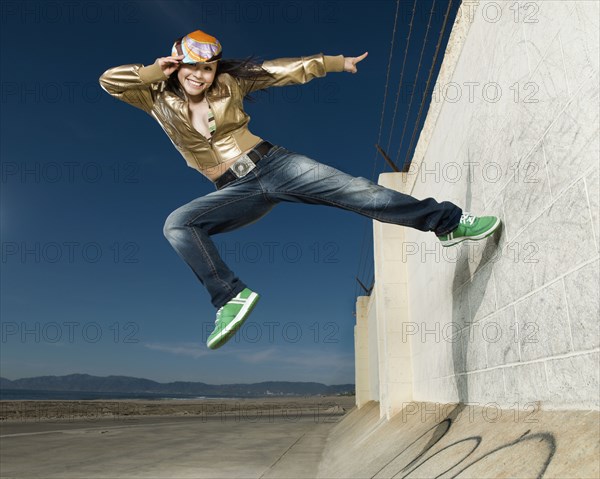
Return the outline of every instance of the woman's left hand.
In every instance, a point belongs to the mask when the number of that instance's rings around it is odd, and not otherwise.
[[[363,60],[368,54],[368,52],[365,52],[365,53],[358,57],[345,57],[344,60],[344,71],[349,72],[354,74],[357,73],[357,69],[355,65],[359,62]]]

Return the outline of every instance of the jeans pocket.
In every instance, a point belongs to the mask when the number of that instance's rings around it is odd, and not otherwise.
[[[286,149],[282,146],[277,145],[273,145],[273,147],[269,149],[267,153],[263,156],[263,159],[267,158],[271,158],[273,156],[277,154],[282,150],[284,150]]]
[[[256,171],[267,167],[267,164],[271,161],[276,157],[282,154],[287,151],[283,146],[274,145],[266,154],[262,156],[260,160],[256,165]]]

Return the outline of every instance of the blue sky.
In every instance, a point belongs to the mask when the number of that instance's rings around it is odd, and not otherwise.
[[[333,73],[304,85],[276,88],[255,95],[259,102],[246,104],[251,131],[265,139],[356,176],[377,180],[378,173],[391,171],[373,147],[379,135],[396,4],[394,0],[348,1],[216,2],[179,1],[71,2],[2,2],[1,21],[1,212],[2,257],[0,282],[2,335],[0,375],[9,378],[80,373],[145,377],[162,382],[184,380],[219,384],[273,380],[316,381],[331,384],[354,382],[354,314],[356,297],[362,294],[355,277],[369,284],[372,280],[372,220],[333,207],[282,203],[257,223],[214,238],[229,266],[253,289],[261,294],[260,302],[238,335],[218,351],[209,351],[204,342],[213,325],[215,311],[204,288],[162,235],[163,224],[170,211],[215,189],[209,181],[186,164],[157,123],[147,114],[109,96],[98,86],[98,77],[111,66],[134,63],[151,64],[156,58],[169,55],[173,40],[199,28],[219,38],[225,57],[241,58],[253,54],[265,59],[315,54],[354,56],[369,52],[356,73]],[[401,0],[381,140],[395,158],[409,98],[409,85],[402,90],[394,130],[390,127],[413,2]],[[413,83],[432,1],[419,0],[403,79]],[[448,2],[437,0],[418,82],[423,89]],[[404,157],[421,99],[416,94],[400,157]],[[444,46],[457,8],[455,4],[443,42]]]

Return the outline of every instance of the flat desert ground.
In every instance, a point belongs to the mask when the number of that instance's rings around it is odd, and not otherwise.
[[[49,401],[0,401],[0,478],[84,478],[88,479],[125,478],[305,478],[316,477],[319,463],[331,429],[354,407],[355,396],[315,397],[277,397],[245,399]]]
[[[8,424],[81,419],[90,421],[103,418],[128,418],[148,416],[212,416],[216,417],[227,416],[250,419],[277,414],[291,419],[296,415],[313,415],[317,414],[342,415],[355,405],[355,396],[270,396],[259,398],[238,398],[143,400],[124,399],[120,400],[26,400],[0,401],[0,424]]]

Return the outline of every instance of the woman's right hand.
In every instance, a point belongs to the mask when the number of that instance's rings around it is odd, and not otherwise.
[[[181,62],[185,55],[179,55],[177,56],[173,56],[161,57],[156,60],[161,68],[165,75],[170,76],[173,72],[177,70]]]

